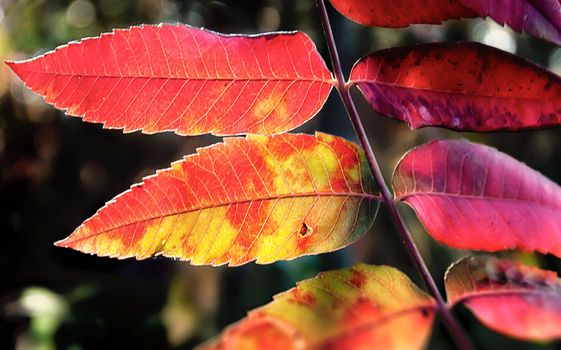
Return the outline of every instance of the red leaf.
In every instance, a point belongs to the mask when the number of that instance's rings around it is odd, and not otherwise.
[[[391,28],[405,27],[411,24],[425,23],[434,24],[439,24],[446,20],[472,17],[476,17],[477,13],[461,4],[460,0],[427,0],[423,1],[415,0],[330,0],[333,6],[341,13],[348,18],[360,24],[370,26],[393,27]]]
[[[122,128],[126,132],[141,130],[146,133],[173,131],[182,135],[208,133],[223,135],[246,133],[277,133],[290,130],[304,123],[316,114],[325,101],[332,87],[332,77],[311,39],[301,32],[275,33],[254,36],[236,35],[225,35],[183,25],[161,25],[156,26],[148,25],[121,30],[69,44],[31,60],[8,63],[26,84],[57,108],[66,109],[68,114],[82,117],[86,121],[103,123],[106,128]]]
[[[239,265],[253,260],[262,263],[293,259],[300,256],[328,252],[347,246],[363,235],[371,226],[376,214],[378,196],[374,195],[374,182],[362,150],[355,144],[338,137],[320,133],[315,136],[300,134],[284,134],[273,136],[249,135],[245,138],[226,138],[224,142],[202,149],[152,176],[113,199],[58,245],[101,256],[144,259],[157,254],[190,261],[194,264]]]
[[[487,326],[498,332],[517,338],[525,340],[551,340],[561,337],[561,281],[555,272],[527,266],[507,260],[501,260],[488,256],[477,256],[463,259],[450,267],[444,279],[449,300],[451,304],[463,303]]]
[[[477,43],[437,43],[384,50],[366,56],[354,65],[349,83],[356,84],[374,109],[380,113],[409,123],[413,129],[425,126],[440,126],[456,130],[488,131],[525,129],[561,125],[561,79],[552,73],[517,56]]]
[[[393,184],[397,199],[405,201],[413,208],[429,233],[437,240],[455,248],[495,251],[513,248],[518,248],[527,251],[537,250],[543,253],[551,253],[561,257],[561,188],[547,178],[518,161],[490,147],[463,141],[437,141],[419,147],[408,152],[399,163],[394,173]]]
[[[499,23],[508,25],[512,28],[520,32],[525,31],[535,36],[552,42],[561,45],[561,5],[559,0],[495,0],[491,1],[487,0],[459,0],[466,6],[475,11],[482,17],[489,16]]]

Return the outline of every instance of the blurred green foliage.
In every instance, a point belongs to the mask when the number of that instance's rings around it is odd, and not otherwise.
[[[65,116],[31,93],[4,66],[0,68],[0,228],[2,239],[0,246],[0,349],[190,348],[245,315],[247,311],[271,300],[272,296],[323,270],[346,267],[356,262],[388,264],[399,268],[421,283],[383,208],[371,232],[354,245],[338,252],[264,266],[252,264],[238,268],[206,268],[157,258],[142,262],[99,258],[53,247],[52,242],[64,237],[108,200],[145,176],[202,146],[217,142],[217,138],[206,136],[182,138],[169,133],[160,135],[123,134]],[[140,0],[136,1],[90,0],[0,0],[0,56],[1,60],[27,58],[73,40],[140,23],[180,22],[228,33],[254,33],[277,30],[303,30],[312,37],[325,57],[325,47],[313,0],[176,1],[168,0]],[[557,72],[561,72],[561,51],[547,43],[514,33],[487,20],[469,20],[437,26],[414,26],[400,30],[361,27],[331,11],[344,68],[348,71],[356,59],[372,50],[404,44],[448,40],[478,40],[516,52]],[[435,138],[464,137],[491,144],[527,163],[556,181],[561,183],[561,130],[553,130],[485,135],[459,134],[432,128],[411,132],[406,125],[376,115],[357,93],[356,98],[362,116],[387,176],[401,155],[409,148]],[[432,241],[409,209],[403,207],[404,213],[437,281],[441,281],[445,268],[457,258],[468,253],[447,248]],[[496,334],[480,325],[466,309],[458,309],[458,316],[481,349],[553,349],[560,344],[523,344]],[[334,93],[318,117],[299,129],[304,132],[320,130],[355,139],[342,106]],[[526,261],[559,271],[561,266],[558,260],[548,256],[524,255]],[[430,348],[445,349],[453,347],[445,332],[437,325]]]

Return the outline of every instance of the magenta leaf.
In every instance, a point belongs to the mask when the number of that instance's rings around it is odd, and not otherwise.
[[[556,184],[528,166],[493,148],[464,141],[434,141],[409,151],[398,164],[394,173],[393,184],[397,200],[404,201],[412,207],[430,235],[440,242],[456,248],[495,251],[517,248],[526,251],[536,251],[553,254],[561,258],[561,188]]]

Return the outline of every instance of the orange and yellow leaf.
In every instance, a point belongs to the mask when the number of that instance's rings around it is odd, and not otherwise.
[[[296,287],[275,297],[273,302],[250,312],[246,318],[228,327],[220,337],[199,348],[206,350],[311,349],[351,349],[355,350],[368,349],[422,349],[427,342],[431,331],[436,308],[433,299],[415,286],[406,275],[395,269],[387,266],[373,266],[359,264],[351,268],[322,273],[315,278],[299,282]]]
[[[228,138],[222,143],[211,146],[172,164],[172,168],[160,171],[111,201],[83,224],[70,236],[56,245],[102,256],[143,259],[156,255],[188,260],[194,264],[237,265],[253,260],[262,263],[291,259],[304,255],[328,252],[344,247],[357,239],[368,230],[374,220],[378,205],[373,179],[362,150],[355,144],[338,137],[317,132],[315,136],[300,134],[283,134],[275,136],[249,135],[245,138]]]

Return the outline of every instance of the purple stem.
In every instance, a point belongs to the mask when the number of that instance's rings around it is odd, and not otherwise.
[[[373,173],[374,177],[380,188],[382,199],[389,211],[392,219],[408,251],[429,292],[435,299],[444,324],[457,347],[462,350],[473,350],[475,348],[459,324],[454,318],[436,285],[434,280],[397,208],[390,190],[385,182],[372,147],[369,141],[365,130],[355,106],[349,91],[349,87],[345,82],[340,61],[324,0],[315,0],[320,12],[322,24],[327,42],[329,53],[332,63],[336,79],[336,88],[340,95],[358,138],[361,145],[365,152],[368,162]]]

